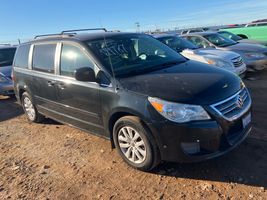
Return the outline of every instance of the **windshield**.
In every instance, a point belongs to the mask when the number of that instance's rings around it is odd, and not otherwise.
[[[192,43],[184,39],[180,38],[176,36],[170,36],[166,37],[162,37],[157,39],[167,45],[173,49],[178,52],[181,52],[186,49],[196,49],[200,48],[198,47]]]
[[[14,56],[16,49],[17,48],[7,48],[3,49],[0,49],[0,67],[2,67],[12,65]]]
[[[132,76],[136,74],[145,73],[155,70],[170,66],[175,64],[187,61],[188,60],[165,45],[150,36],[142,34],[128,34],[122,35],[112,36],[87,42],[88,46],[98,59],[103,62],[104,66],[106,66],[111,73],[111,69],[113,66],[113,71],[115,76],[119,77],[128,76]]]
[[[215,33],[214,34],[204,35],[205,38],[210,42],[216,46],[220,47],[224,47],[233,45],[237,43],[238,42],[236,42],[232,40],[222,36],[222,35]]]
[[[242,38],[237,35],[234,34],[226,31],[222,31],[218,32],[219,34],[229,39],[236,41],[242,40]]]

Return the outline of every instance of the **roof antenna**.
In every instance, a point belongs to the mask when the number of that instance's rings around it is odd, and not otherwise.
[[[112,62],[111,59],[109,51],[107,51],[108,55],[108,57],[111,68],[112,75],[114,80],[115,80],[115,85],[116,83],[115,87],[115,91],[116,90],[118,89],[117,84],[115,77],[115,75]],[[105,34],[105,32],[103,35],[105,45],[107,48],[107,44]],[[103,27],[101,22],[100,21],[101,27]]]

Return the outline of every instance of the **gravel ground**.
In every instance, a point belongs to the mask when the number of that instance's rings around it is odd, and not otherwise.
[[[253,117],[254,129],[248,138],[234,151],[222,157],[201,163],[189,164],[163,163],[151,173],[140,172],[127,166],[113,149],[111,150],[109,141],[97,137],[48,119],[43,124],[33,124],[28,122],[23,114],[21,107],[17,104],[15,99],[0,97],[0,199],[101,199],[228,199],[267,199],[266,189],[267,185],[267,72],[266,71],[258,81],[245,81],[251,93],[253,100]]]

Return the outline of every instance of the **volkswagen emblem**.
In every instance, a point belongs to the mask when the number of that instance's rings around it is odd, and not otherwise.
[[[244,104],[244,102],[243,98],[239,95],[238,95],[236,103],[236,105],[238,108],[242,108]]]

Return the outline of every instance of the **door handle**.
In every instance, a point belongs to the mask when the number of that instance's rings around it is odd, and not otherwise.
[[[47,81],[48,86],[50,87],[55,85],[57,83],[54,81]]]
[[[58,87],[63,90],[64,89],[66,88],[65,84],[63,83],[58,83]]]

